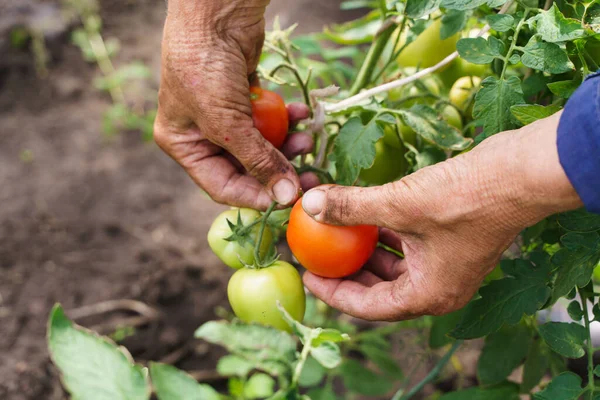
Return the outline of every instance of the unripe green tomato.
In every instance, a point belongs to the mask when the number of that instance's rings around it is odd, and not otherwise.
[[[450,102],[458,108],[464,111],[467,115],[471,114],[470,110],[465,110],[473,93],[477,91],[481,83],[481,78],[474,76],[466,76],[457,80],[452,87],[449,94],[449,98]]]
[[[400,53],[397,60],[398,64],[403,67],[418,67],[421,69],[430,67],[438,63],[456,50],[456,44],[460,36],[460,32],[444,40],[440,40],[441,21],[441,17],[434,21],[412,42]],[[403,34],[399,42],[399,46],[403,46],[406,40]]]
[[[424,90],[418,84],[414,83],[394,89],[388,90],[388,99],[391,101],[398,101],[405,98],[427,94],[431,94],[438,97],[441,93],[441,82],[433,75],[428,75],[418,80],[424,86]],[[409,100],[402,103],[403,108],[408,108],[415,104],[431,104],[435,103],[436,99],[432,97],[424,97],[420,99]],[[406,76],[411,76],[417,72],[416,68],[406,68],[404,71]]]
[[[227,222],[227,219],[234,224],[237,223],[239,211],[244,226],[247,226],[261,217],[261,213],[251,209],[242,208],[240,209],[233,209],[225,211],[216,217],[208,232],[207,238],[209,245],[214,253],[229,267],[237,269],[242,268],[244,264],[251,265],[255,263],[254,252],[254,244],[252,243],[258,239],[260,228],[260,223],[254,226],[250,233],[252,241],[247,241],[243,246],[236,241],[230,241],[224,240],[233,234]],[[273,236],[271,231],[267,225],[264,231],[260,248],[260,256],[264,257],[273,243]]]
[[[304,317],[306,302],[304,287],[298,271],[289,263],[282,261],[277,261],[270,266],[262,269],[245,268],[240,269],[234,273],[229,282],[227,290],[229,302],[236,316],[241,320],[247,322],[255,322],[260,324],[274,327],[288,332],[292,329],[283,318],[281,313],[277,307],[277,300],[295,320],[301,322]]]
[[[459,57],[451,62],[447,68],[437,74],[446,87],[450,88],[458,79],[464,76],[476,76],[483,77],[489,75],[491,72],[488,64],[473,64]]]
[[[405,150],[392,147],[385,144],[382,138],[375,143],[375,147],[376,153],[373,165],[369,168],[361,171],[359,176],[361,180],[368,184],[381,185],[393,181],[406,171],[407,167],[407,162],[404,156]]]
[[[442,117],[452,126],[462,131],[463,126],[461,114],[459,112],[456,108],[450,105],[446,105],[442,111]]]

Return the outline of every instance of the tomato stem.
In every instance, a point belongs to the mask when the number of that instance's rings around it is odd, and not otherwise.
[[[310,332],[305,339],[305,342],[297,364],[295,368],[294,374],[292,379],[291,386],[293,388],[297,387],[300,376],[305,363],[310,353],[312,347],[312,343],[314,336],[314,331],[310,329]]]
[[[267,210],[259,220],[256,220],[261,222],[261,225],[258,237],[256,241],[255,248],[254,247],[255,263],[258,269],[263,267],[263,262],[262,258],[260,254],[260,249],[265,229],[267,224],[268,218],[278,204],[276,201],[273,201]]]

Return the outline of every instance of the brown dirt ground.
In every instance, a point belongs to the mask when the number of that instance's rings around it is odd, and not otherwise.
[[[108,97],[94,89],[90,83],[97,74],[96,67],[83,61],[78,49],[69,44],[68,34],[64,33],[47,44],[51,54],[47,79],[36,78],[31,57],[26,51],[8,50],[0,64],[0,400],[65,399],[47,355],[45,337],[47,314],[55,302],[61,302],[67,310],[112,299],[137,299],[159,310],[163,317],[157,324],[141,329],[124,343],[138,360],[160,359],[188,342],[195,328],[205,321],[215,318],[214,307],[226,304],[225,285],[229,275],[206,246],[205,235],[212,218],[224,208],[212,202],[192,183],[180,168],[153,144],[143,142],[137,132],[127,132],[107,140],[101,133],[102,115],[109,104]],[[161,28],[165,13],[163,1],[155,0],[105,1],[101,2],[106,35],[118,37],[123,47],[116,60],[117,64],[139,59],[151,67],[154,87],[158,83]],[[341,18],[336,1],[274,1],[268,15],[281,14],[283,26],[300,20],[303,32],[318,29],[325,23]],[[219,353],[193,342],[195,348],[179,357],[178,366],[188,369],[212,368]],[[113,313],[107,316],[77,320],[86,326],[97,327],[121,320],[129,314]],[[22,160],[23,151],[29,152],[31,160]]]

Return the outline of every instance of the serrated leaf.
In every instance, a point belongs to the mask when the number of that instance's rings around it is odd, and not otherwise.
[[[275,376],[288,373],[291,363],[296,359],[296,342],[292,336],[285,332],[272,328],[256,324],[247,324],[239,322],[215,321],[209,321],[196,330],[195,337],[203,339],[211,343],[223,346],[231,353],[239,356],[251,362],[256,368]]]
[[[439,400],[519,400],[519,394],[518,387],[514,385],[503,385],[493,388],[472,388],[458,391],[446,394],[440,397]]]
[[[521,58],[520,54],[514,53],[509,57],[509,63],[513,65],[514,65],[520,62]]]
[[[595,214],[587,212],[584,208],[559,214],[557,219],[560,226],[569,231],[586,233],[600,230],[600,214]]]
[[[324,342],[317,346],[311,348],[310,353],[323,367],[330,369],[337,367],[342,361],[341,354],[340,350],[337,344],[330,342]]]
[[[335,163],[337,173],[336,182],[342,185],[352,185],[356,180],[361,170],[369,168],[373,164],[375,156],[375,144],[383,135],[383,129],[373,120],[366,125],[363,125],[359,117],[353,117],[346,122],[335,139],[332,157]]]
[[[51,357],[61,373],[64,386],[70,392],[72,400],[145,400],[150,398],[150,392],[146,376],[145,369],[134,364],[130,356],[124,348],[119,348],[109,340],[74,324],[68,319],[60,305],[55,305],[50,314],[48,325],[48,345]]]
[[[505,380],[516,367],[525,359],[531,340],[531,334],[529,330],[526,326],[520,324],[513,327],[505,327],[487,337],[477,365],[477,375],[481,384],[485,386],[497,384]]]
[[[535,340],[529,350],[524,364],[523,373],[523,377],[521,385],[521,392],[526,393],[530,392],[542,379],[549,367],[550,361],[549,349],[542,340]]]
[[[561,297],[569,293],[575,286],[582,287],[588,284],[594,269],[600,259],[600,237],[596,232],[581,234],[582,233],[569,232],[561,238],[561,242],[566,245],[551,257],[552,262],[557,268],[553,291],[552,302],[556,301]]]
[[[600,377],[600,365],[597,365],[595,366],[593,371],[595,376]]]
[[[581,84],[581,80],[576,78],[573,80],[559,81],[546,84],[547,86],[553,94],[559,97],[566,99],[570,98],[570,97]]]
[[[528,20],[529,26],[535,26],[544,41],[553,43],[570,41],[585,37],[586,33],[582,27],[580,22],[574,19],[564,17],[564,16],[556,4],[553,4],[551,8],[546,11],[541,12]]]
[[[317,328],[313,331],[318,334],[313,338],[312,343],[313,346],[318,346],[322,343],[327,341],[328,342],[334,342],[332,343],[342,342],[350,340],[349,335],[341,332],[335,329],[329,329]]]
[[[489,42],[480,36],[476,38],[463,38],[458,41],[456,47],[460,56],[467,61],[476,64],[487,64],[493,61],[498,54],[495,54],[490,47]]]
[[[519,105],[515,105],[511,107],[511,112],[523,125],[527,125],[536,121],[550,116],[562,109],[559,105],[553,105],[545,106],[534,104],[521,104]]]
[[[516,118],[511,114],[510,109],[512,106],[525,103],[521,86],[521,81],[516,76],[512,76],[505,80],[500,80],[494,77],[489,77],[484,80],[478,93],[476,93],[473,111],[474,117],[483,121],[483,135],[482,139],[497,133],[515,128],[517,124]]]
[[[534,400],[577,400],[582,395],[584,391],[581,387],[582,379],[577,375],[571,372],[565,372],[553,378],[549,385],[543,390],[534,394],[533,397]]]
[[[445,14],[444,14],[441,21],[442,23],[440,31],[440,39],[444,40],[454,35],[458,32],[462,31],[465,27],[469,17],[470,13],[464,11],[458,10],[450,10]]]
[[[571,319],[575,321],[580,321],[583,317],[583,311],[579,302],[580,301],[572,301],[567,308],[567,311]]]
[[[299,385],[302,387],[310,387],[315,386],[322,382],[327,372],[327,371],[320,363],[316,361],[313,357],[309,356],[306,361],[301,373],[299,380]]]
[[[569,358],[579,358],[585,356],[584,343],[587,337],[587,331],[585,327],[576,323],[550,322],[539,326],[539,332],[541,336],[551,349],[562,356]]]
[[[220,400],[220,394],[208,385],[200,384],[192,377],[186,373],[170,365],[158,363],[150,363],[150,374],[152,381],[153,387],[159,400]]]
[[[441,0],[407,0],[406,4],[405,13],[409,18],[418,19],[423,17],[438,9],[441,2]]]
[[[534,35],[523,49],[523,55],[521,56],[521,60],[524,65],[531,68],[552,74],[558,74],[570,71],[575,69],[574,64],[570,61],[566,52],[555,43],[548,43],[540,40]]]
[[[392,389],[393,385],[392,381],[380,375],[365,367],[358,361],[350,359],[346,359],[341,365],[339,371],[345,386],[348,390],[368,396],[381,396],[386,394]]]
[[[419,104],[414,106],[409,110],[396,110],[401,115],[403,122],[411,128],[427,142],[432,144],[441,149],[461,151],[469,147],[473,139],[463,137],[458,131],[447,123],[435,110],[428,106]]]
[[[287,311],[278,300],[277,303],[277,307],[281,313],[283,318],[287,324],[291,327],[293,332],[299,337],[302,343],[306,343],[308,336],[312,334],[312,329],[303,325],[303,324],[295,320]]]
[[[438,148],[431,145],[426,145],[419,151],[415,153],[415,162],[414,169],[415,171],[420,169],[443,161],[447,159],[446,153],[442,150]]]
[[[227,376],[233,376],[246,377],[255,367],[247,360],[241,357],[234,355],[225,355],[218,360],[217,367],[217,371],[220,375]]]
[[[491,28],[499,32],[505,32],[513,28],[515,24],[515,21],[513,16],[505,14],[493,14],[486,17],[487,21]]]
[[[258,373],[251,376],[249,380],[245,383],[244,388],[244,399],[263,399],[273,395],[274,391],[275,384],[275,380],[270,376],[263,373]]]
[[[544,305],[551,292],[547,285],[550,267],[549,262],[545,261],[539,261],[536,266],[529,260],[516,259],[518,260],[503,260],[501,263],[503,271],[508,275],[512,275],[499,280],[495,280],[482,287],[479,292],[481,297],[471,302],[467,307],[460,323],[449,335],[455,338],[460,339],[470,339],[484,336],[496,331],[504,324],[515,324],[520,321],[523,315],[533,315],[538,309]]]

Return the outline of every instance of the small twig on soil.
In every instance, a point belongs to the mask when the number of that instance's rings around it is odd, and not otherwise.
[[[135,312],[143,316],[149,320],[154,320],[160,318],[160,312],[140,301],[128,299],[121,299],[117,300],[111,300],[84,306],[70,310],[66,313],[73,319],[81,319],[90,316],[118,310],[127,310]]]
[[[175,350],[161,358],[159,361],[160,363],[169,364],[174,364],[180,360],[187,355],[190,351],[192,347],[191,345],[191,341],[187,341],[181,346]]]
[[[213,381],[224,380],[229,378],[220,374],[215,370],[197,370],[195,371],[188,371],[188,374],[192,376],[196,380],[200,382],[209,382]]]

